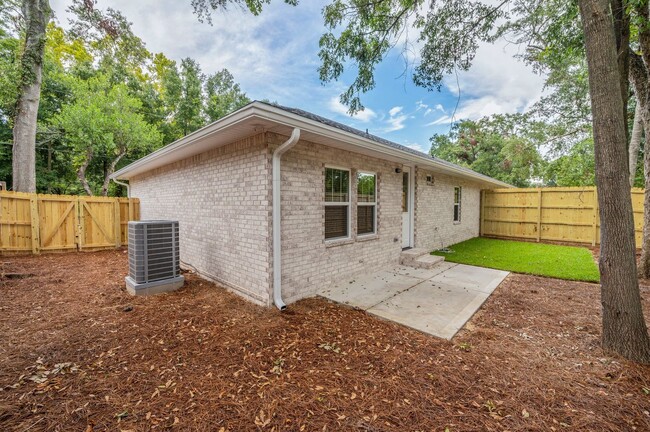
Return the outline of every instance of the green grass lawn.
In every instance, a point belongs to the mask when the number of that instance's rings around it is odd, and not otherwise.
[[[482,238],[474,238],[449,247],[454,253],[444,253],[436,250],[431,254],[444,256],[446,261],[534,275],[544,276],[562,279],[593,282],[599,282],[599,272],[591,252],[587,248],[546,244]]]

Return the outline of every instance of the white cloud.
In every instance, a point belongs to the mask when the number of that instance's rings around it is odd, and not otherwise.
[[[435,109],[440,111],[443,112],[445,111],[443,106],[440,104],[436,104],[435,107]]]
[[[456,112],[444,115],[426,125],[428,126],[445,124],[464,119],[475,120],[488,115],[521,112],[527,109],[542,96],[545,77],[535,74],[530,67],[514,57],[517,47],[510,45],[497,45],[483,44],[478,51],[473,64],[469,71],[458,73],[458,83],[455,76],[448,77],[444,83],[446,87],[451,93],[458,95],[460,89],[460,102]]]
[[[403,144],[404,146],[423,153],[428,153],[428,149],[427,146],[417,143],[411,143],[407,142]]]
[[[405,128],[405,123],[409,116],[403,112],[403,106],[395,106],[389,110],[389,117],[385,120],[386,126],[381,129],[382,132],[387,133],[400,130]]]
[[[305,2],[298,7],[293,7],[277,1],[267,5],[259,16],[254,16],[244,8],[232,7],[226,11],[213,13],[212,25],[199,22],[190,3],[173,0],[100,0],[96,6],[101,9],[111,7],[122,12],[133,25],[134,32],[145,41],[148,49],[153,52],[162,52],[168,57],[177,61],[186,57],[197,59],[206,75],[227,67],[251,98],[258,99],[266,98],[286,104],[297,104],[309,92],[326,98],[328,89],[314,86],[314,81],[318,79],[317,71],[318,59],[318,39],[324,29],[320,10],[322,6],[321,1]],[[72,0],[51,0],[52,7],[55,11],[61,25],[67,26],[67,15],[64,11]]]
[[[359,112],[352,116],[349,115],[347,107],[341,103],[338,96],[333,96],[335,97],[330,98],[328,106],[331,111],[337,114],[343,115],[365,123],[370,121],[377,116],[375,112],[371,109],[366,107],[364,110]]]

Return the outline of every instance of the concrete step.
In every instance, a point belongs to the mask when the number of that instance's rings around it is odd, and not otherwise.
[[[409,249],[402,252],[400,258],[400,264],[411,267],[418,268],[430,269],[440,262],[444,261],[444,257],[431,255],[429,249],[419,248],[412,248],[414,249]]]
[[[407,266],[412,266],[416,259],[423,255],[427,255],[430,251],[422,248],[413,248],[406,250],[402,251],[400,257],[400,264]]]
[[[420,257],[416,259],[414,263],[414,267],[419,268],[430,269],[434,267],[439,263],[444,262],[445,258],[441,256],[437,256],[428,254]]]

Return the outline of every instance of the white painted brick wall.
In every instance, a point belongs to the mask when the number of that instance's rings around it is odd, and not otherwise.
[[[141,219],[173,219],[179,221],[181,260],[196,269],[203,276],[217,281],[259,304],[268,305],[271,270],[270,239],[270,170],[265,134],[260,134],[245,140],[222,147],[149,172],[130,181],[132,196],[140,198]]]

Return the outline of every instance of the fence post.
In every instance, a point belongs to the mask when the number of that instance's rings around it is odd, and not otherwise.
[[[480,229],[479,236],[481,237],[485,235],[485,230],[484,226],[485,218],[485,206],[486,190],[481,190],[481,199],[480,203],[481,207],[480,212]]]
[[[127,222],[135,219],[134,214],[134,207],[132,198],[128,198],[128,217]]]
[[[36,194],[32,194],[30,198],[30,208],[31,226],[32,254],[40,254],[40,223],[38,209],[38,197]]]
[[[593,216],[592,227],[593,231],[592,246],[596,246],[598,239],[598,212],[599,208],[597,190],[595,186],[593,189]]]
[[[119,198],[115,197],[113,202],[114,212],[114,227],[115,245],[117,248],[121,247],[121,218],[120,205]]]
[[[81,201],[81,197],[77,197],[74,201],[75,207],[74,211],[75,211],[76,230],[77,246],[78,250],[82,250],[83,244],[84,228],[83,207],[80,205]]]
[[[542,217],[541,219],[542,213],[542,191],[541,187],[539,188],[538,189],[538,198],[537,219],[537,242],[541,242],[541,227]]]

